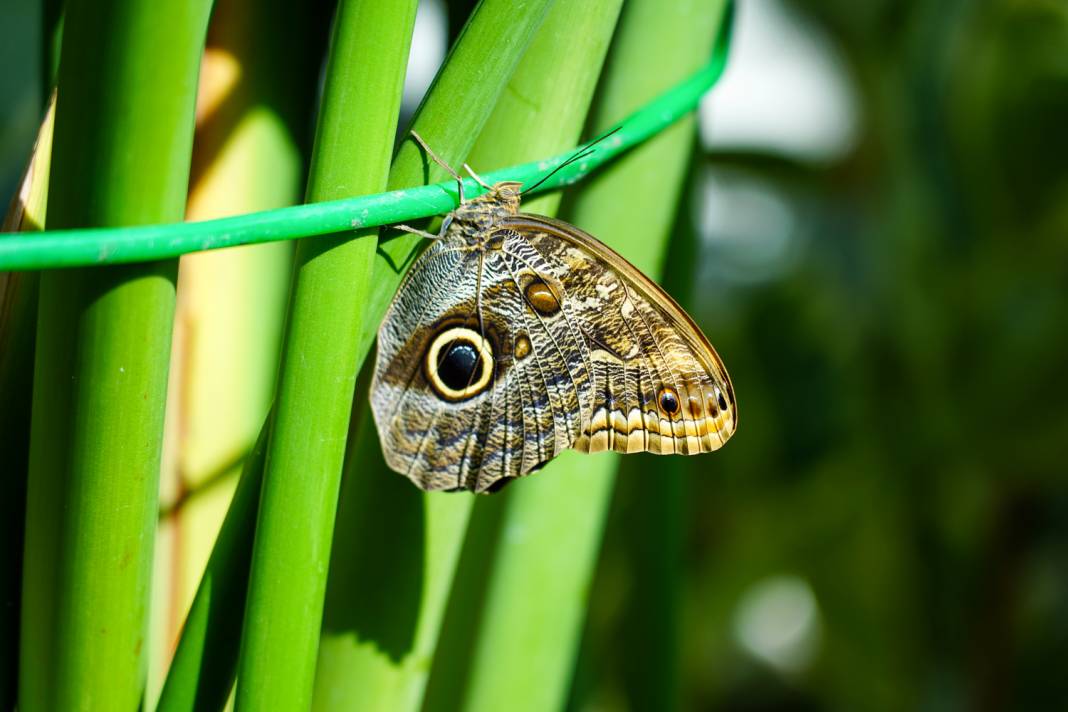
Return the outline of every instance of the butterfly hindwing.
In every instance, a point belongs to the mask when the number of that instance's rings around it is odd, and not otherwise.
[[[567,223],[532,215],[519,215],[505,224],[516,230],[551,263],[568,265],[561,278],[569,309],[587,345],[594,379],[590,426],[572,446],[586,452],[604,451],[694,454],[718,449],[734,431],[736,416],[732,387],[718,356],[683,310],[659,287],[607,246]]]

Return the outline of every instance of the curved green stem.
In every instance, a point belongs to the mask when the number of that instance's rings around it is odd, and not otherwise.
[[[472,499],[468,496],[452,497],[440,493],[417,496],[403,479],[382,471],[380,448],[365,414],[346,453],[345,485],[339,507],[338,552],[332,559],[313,709],[350,708],[392,710],[418,709],[458,552],[465,533]],[[467,156],[553,2],[548,0],[520,4],[505,0],[483,0],[468,21],[415,118],[413,126],[449,164],[459,165]],[[424,242],[420,238],[405,235],[379,242],[375,263],[375,280],[365,305],[363,330],[353,362],[361,364],[404,269]],[[444,175],[444,170],[427,159],[413,141],[403,142],[390,173],[390,186],[402,186]],[[366,404],[366,391],[360,391],[360,402]]]

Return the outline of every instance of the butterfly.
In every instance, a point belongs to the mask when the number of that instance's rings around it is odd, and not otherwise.
[[[734,393],[723,362],[695,323],[665,291],[607,245],[565,221],[520,212],[521,183],[506,181],[489,186],[464,165],[488,192],[466,201],[461,178],[413,132],[427,154],[447,169],[460,184],[460,205],[445,217],[438,236],[401,226],[434,239],[410,268],[381,323],[370,400],[386,463],[422,489],[491,492],[542,467],[563,450],[696,454],[718,449],[732,436],[738,420]]]

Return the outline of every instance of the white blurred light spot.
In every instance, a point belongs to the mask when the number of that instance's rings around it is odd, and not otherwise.
[[[843,61],[833,45],[816,27],[785,6],[780,0],[743,0],[737,4],[730,58],[722,82],[702,101],[699,117],[703,144],[709,148],[727,149],[768,150],[805,160],[830,161],[847,153],[855,143],[858,130],[858,104]]]
[[[704,241],[708,256],[703,262],[701,278],[717,284],[753,284],[778,278],[795,264],[801,252],[801,242],[795,209],[788,199],[780,193],[770,189],[766,183],[744,173],[711,168],[697,185],[698,199],[694,201],[696,208],[695,222]]]
[[[733,633],[738,644],[755,657],[766,662],[781,673],[794,674],[801,672],[812,662],[818,650],[820,637],[819,611],[814,594],[807,582],[797,576],[776,576],[756,583],[745,592],[733,615]]]
[[[443,0],[419,0],[403,90],[403,105],[406,111],[414,111],[428,89],[446,54],[447,34],[447,17]]]

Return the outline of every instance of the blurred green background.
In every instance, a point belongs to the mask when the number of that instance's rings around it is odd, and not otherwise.
[[[739,401],[741,428],[724,451],[700,458],[625,459],[608,525],[569,705],[574,710],[664,709],[785,710],[886,709],[1054,709],[1068,707],[1068,533],[1068,386],[1063,373],[1068,347],[1068,5],[1064,0],[795,0],[739,0],[729,73],[701,107],[701,150],[694,154],[690,189],[680,209],[664,282],[699,322],[729,367]],[[25,163],[42,107],[39,0],[5,0],[0,9],[0,187],[10,197]],[[413,66],[430,67],[405,100],[410,113],[472,2],[430,2],[413,42]],[[650,669],[677,687],[678,700],[651,699],[633,680],[648,681]]]
[[[641,644],[665,633],[641,622],[655,600],[658,571],[677,568],[679,605],[677,643],[682,698],[686,709],[1064,709],[1068,701],[1068,488],[1068,389],[1064,375],[1068,346],[1068,3],[1055,1],[926,2],[814,0],[787,3],[741,0],[730,69],[702,112],[704,152],[695,158],[690,204],[681,208],[676,246],[699,254],[692,276],[685,261],[669,262],[666,273],[691,289],[680,294],[728,364],[739,400],[740,428],[728,447],[712,457],[672,461],[675,492],[662,492],[663,482],[623,472],[593,595],[575,707],[592,696],[609,706],[642,693],[627,687],[627,670],[659,663],[641,658]],[[659,520],[679,518],[678,545],[663,558],[674,540]]]

